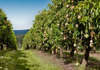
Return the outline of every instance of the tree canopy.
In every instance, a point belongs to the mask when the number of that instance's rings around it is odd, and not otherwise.
[[[1,8],[0,10],[0,46],[6,45],[7,48],[16,49],[17,49],[16,39],[16,35],[15,37],[13,30],[12,32],[13,27],[12,29],[12,25],[9,19],[8,21],[6,15],[2,10]]]

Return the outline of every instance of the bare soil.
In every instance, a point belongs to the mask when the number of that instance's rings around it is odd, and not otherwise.
[[[56,65],[62,70],[75,70],[76,67],[75,67],[73,63],[67,63],[69,64],[65,63],[65,60],[63,59],[59,59],[61,58],[57,57],[56,53],[55,55],[49,54],[45,52],[37,50],[33,50],[33,52],[37,54],[40,58],[52,64],[52,63]]]
[[[34,54],[35,52],[39,57],[47,62],[48,62],[52,64],[52,63],[56,65],[62,70],[78,70],[76,69],[77,67],[75,66],[76,60],[75,56],[74,58],[70,58],[69,55],[63,54],[63,58],[61,59],[59,58],[59,54],[49,54],[46,52],[38,50],[33,50]],[[100,61],[93,61],[89,60],[88,65],[86,70],[100,70],[98,67],[100,67]],[[100,60],[100,53],[90,53],[90,56],[93,57],[98,58],[96,59]],[[79,58],[80,64],[82,60],[82,59],[83,58]],[[78,53],[81,54],[85,54],[83,53]],[[91,68],[93,69],[90,69]]]

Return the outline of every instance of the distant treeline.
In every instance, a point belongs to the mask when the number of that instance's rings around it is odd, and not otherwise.
[[[30,30],[28,29],[24,30],[13,30],[15,35],[21,35],[25,34]]]

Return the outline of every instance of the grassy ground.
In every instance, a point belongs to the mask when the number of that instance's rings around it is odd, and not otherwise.
[[[49,54],[45,52],[37,50],[19,50],[17,51],[0,51],[0,70],[78,70],[79,67],[77,67],[74,65],[76,62],[76,54],[73,55],[75,56],[71,59],[69,56],[69,52],[63,52],[63,58],[61,59],[60,60],[58,54],[55,55]],[[88,65],[86,70],[95,70],[93,69],[97,70],[100,70],[100,59],[98,60],[97,58],[93,57],[89,57],[89,60]],[[78,54],[79,60],[80,64],[81,63],[83,56],[83,54]],[[99,56],[100,54],[93,54],[94,57],[94,55]],[[80,70],[82,70],[81,68]]]
[[[91,54],[91,56],[89,57],[88,65],[87,65],[87,69],[86,70],[100,70],[100,54],[97,55],[95,54],[93,55]],[[74,56],[73,59],[70,59],[70,57],[68,56],[68,57],[64,58],[66,60],[66,64],[67,62],[72,63],[76,61],[76,54],[74,53]],[[78,54],[78,57],[79,59],[78,60],[79,60],[79,62],[81,63],[84,55],[83,54]],[[69,55],[70,53],[69,52],[63,52],[63,54],[65,54],[65,55]],[[95,57],[94,55],[96,55]],[[78,70],[78,69],[75,69]],[[99,57],[98,56],[99,56]],[[98,58],[97,58],[98,57]],[[81,70],[82,70],[82,69]]]
[[[25,50],[23,51],[19,50],[17,51],[0,51],[0,70],[62,70],[60,69],[56,66],[57,65],[51,64],[49,63],[44,60],[43,60],[36,54],[31,52],[33,51],[29,50]]]

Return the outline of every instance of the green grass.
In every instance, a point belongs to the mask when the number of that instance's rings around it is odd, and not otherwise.
[[[100,69],[100,64],[99,66],[100,62],[100,59],[98,59],[94,57],[89,57],[89,63],[88,68],[90,68],[86,70]],[[76,53],[74,53],[74,56],[72,61],[70,58],[67,57],[67,61],[69,59],[69,61],[73,63],[74,62],[76,61]],[[80,63],[83,58],[85,56],[82,54],[78,54],[79,59]],[[79,67],[76,67],[76,70],[80,70],[84,69],[84,66],[80,65]],[[69,55],[71,54],[68,52],[63,52],[64,54]]]
[[[20,50],[16,51],[0,51],[0,70],[59,70],[59,68],[53,64],[51,64],[47,62],[46,61],[41,59],[42,58],[37,57],[39,56],[37,55],[31,51],[29,50],[25,50],[23,51]]]
[[[29,59],[26,60],[29,62],[29,65],[34,65],[31,67],[32,70],[59,70],[58,67],[53,64],[50,64],[51,63],[45,62],[45,60],[42,60],[41,58],[38,57],[38,55],[36,55],[35,53],[32,53],[31,49],[30,51],[25,51],[25,52],[28,52],[26,53],[28,55],[28,57],[30,57]],[[31,57],[30,57],[31,56]]]
[[[99,60],[94,57],[89,57],[89,60],[92,61],[100,61],[100,60]],[[79,59],[80,58],[83,58],[85,56],[82,54],[78,54]],[[65,54],[70,55],[70,53],[68,52],[62,52]],[[74,53],[74,56],[76,56],[76,53]]]

